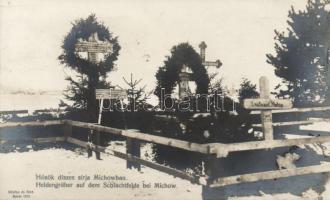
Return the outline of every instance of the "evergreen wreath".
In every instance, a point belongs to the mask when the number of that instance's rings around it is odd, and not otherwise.
[[[202,61],[200,56],[189,43],[182,43],[173,47],[171,51],[171,56],[168,56],[164,62],[164,66],[159,68],[156,74],[157,86],[155,92],[155,96],[156,94],[160,100],[161,93],[161,89],[164,88],[165,90],[165,94],[171,94],[176,84],[178,84],[180,79],[179,74],[184,64],[190,68],[192,72],[191,80],[195,82],[197,86],[196,91],[197,94],[208,94],[208,88],[210,81],[207,72],[206,68],[203,66]]]
[[[97,112],[98,104],[95,95],[95,88],[108,88],[109,84],[106,80],[107,74],[114,69],[114,63],[117,59],[120,50],[120,46],[117,40],[117,37],[113,37],[112,34],[104,24],[99,22],[94,14],[90,14],[86,19],[81,18],[72,22],[72,27],[63,40],[62,48],[62,52],[59,57],[60,63],[68,67],[77,72],[78,76],[73,74],[65,78],[70,82],[70,84],[65,92],[65,98],[74,102],[73,108],[83,109],[87,109],[87,111],[93,115]],[[113,49],[111,53],[103,54],[105,56],[98,63],[94,63],[80,56],[78,52],[76,52],[75,47],[79,40],[88,41],[89,37],[94,33],[97,33],[99,40],[105,42],[109,42],[113,45]]]
[[[91,14],[87,19],[80,19],[75,21],[71,30],[65,38],[62,46],[63,52],[59,59],[61,60],[61,64],[65,64],[80,73],[87,74],[93,74],[96,70],[101,76],[105,77],[107,72],[111,71],[114,67],[113,64],[119,54],[120,46],[117,41],[117,37],[113,37],[106,26],[102,23],[97,22],[95,15]],[[100,40],[110,42],[113,46],[113,52],[104,55],[104,59],[97,63],[90,62],[89,60],[80,57],[75,50],[75,46],[79,39],[86,40],[95,32],[97,33]]]

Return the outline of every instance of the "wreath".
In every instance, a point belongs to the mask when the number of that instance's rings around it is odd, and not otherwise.
[[[71,30],[65,38],[62,46],[63,52],[59,59],[61,63],[66,65],[70,67],[80,73],[87,74],[93,74],[97,72],[102,76],[106,77],[106,73],[112,70],[114,66],[113,64],[119,54],[120,46],[117,41],[117,37],[113,37],[106,26],[102,23],[97,22],[95,15],[91,15],[86,19],[80,19],[75,21]],[[109,42],[113,45],[113,52],[104,55],[104,59],[97,63],[90,62],[88,59],[81,58],[75,50],[75,46],[80,39],[87,41],[90,36],[95,32],[98,34],[99,40]]]
[[[171,56],[166,58],[168,59],[164,61],[164,66],[159,68],[156,74],[157,86],[155,92],[155,96],[156,94],[160,100],[161,93],[161,89],[164,88],[166,94],[171,94],[175,86],[179,83],[180,79],[179,74],[182,69],[183,65],[188,66],[192,71],[191,80],[195,82],[197,86],[196,93],[201,94],[208,94],[208,88],[210,80],[206,69],[203,65],[200,56],[193,48],[190,44],[186,43],[182,43],[173,47],[171,51]]]

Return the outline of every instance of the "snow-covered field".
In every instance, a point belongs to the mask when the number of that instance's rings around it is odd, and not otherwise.
[[[30,113],[37,109],[59,108],[58,107],[61,99],[64,99],[62,95],[60,94],[42,94],[44,95],[36,94],[12,94],[0,93],[0,111],[7,110],[23,110],[28,109]]]

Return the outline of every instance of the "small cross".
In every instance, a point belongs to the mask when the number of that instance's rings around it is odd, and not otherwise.
[[[90,62],[97,63],[98,61],[98,53],[112,53],[113,51],[113,45],[109,42],[104,42],[99,40],[97,32],[93,32],[95,33],[92,33],[88,40],[89,41],[83,41],[79,40],[75,46],[76,53],[77,52],[87,52],[88,54],[88,59]]]
[[[220,68],[222,66],[222,62],[219,59],[215,61],[206,61],[205,58],[207,45],[206,44],[204,41],[202,41],[199,46],[200,50],[200,56],[202,60],[202,64],[205,66],[209,67],[210,66],[215,66],[216,68]]]

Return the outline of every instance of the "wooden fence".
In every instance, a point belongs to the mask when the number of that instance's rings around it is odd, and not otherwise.
[[[266,141],[258,141],[235,143],[226,144],[220,143],[215,143],[201,144],[159,136],[132,131],[113,128],[90,123],[67,120],[55,120],[51,121],[16,122],[9,122],[0,124],[0,129],[17,127],[50,126],[59,125],[63,126],[63,136],[59,137],[40,138],[28,139],[31,141],[38,143],[65,141],[85,148],[89,148],[95,151],[116,156],[117,157],[130,161],[136,162],[140,164],[169,174],[178,177],[188,180],[195,183],[203,184],[207,183],[204,177],[195,176],[173,168],[148,161],[136,156],[129,152],[125,153],[114,150],[108,147],[104,147],[97,144],[92,144],[72,137],[72,127],[78,127],[96,131],[97,131],[103,134],[110,134],[119,135],[124,137],[168,146],[183,149],[189,151],[201,153],[207,155],[214,155],[218,158],[225,157],[231,152],[261,149],[270,149],[280,147],[318,143],[330,142],[330,136],[308,137],[310,138],[288,139]],[[322,167],[318,166],[312,166],[293,169],[286,169],[263,172],[257,173],[237,175],[228,177],[221,177],[214,182],[207,184],[211,187],[218,187],[233,184],[258,181],[313,173],[320,173],[330,171],[330,165],[323,165]],[[326,108],[320,110],[330,110],[327,106]],[[305,110],[306,113],[313,108]]]
[[[140,152],[133,152],[141,148],[134,149],[131,147],[132,141],[142,141],[159,144],[171,147],[182,149],[187,151],[196,152],[206,155],[214,160],[227,157],[229,153],[233,152],[264,149],[271,149],[281,147],[286,147],[298,145],[304,145],[314,143],[321,143],[330,142],[330,136],[311,136],[306,138],[288,139],[273,139],[272,126],[282,126],[310,124],[319,121],[329,121],[328,119],[321,118],[317,120],[310,119],[302,121],[278,122],[272,123],[272,113],[290,113],[294,112],[298,113],[315,112],[328,112],[330,107],[304,108],[289,108],[285,110],[273,110],[269,108],[266,110],[259,106],[267,104],[275,104],[271,107],[276,109],[276,106],[281,106],[281,103],[286,101],[275,102],[277,101],[267,99],[268,95],[264,92],[263,97],[265,98],[255,104],[262,111],[252,111],[252,115],[261,114],[261,118],[266,117],[266,119],[262,119],[262,124],[253,126],[261,127],[265,136],[265,141],[255,141],[225,144],[223,143],[210,143],[204,144],[194,143],[186,141],[133,131],[114,128],[91,123],[68,120],[38,121],[30,122],[9,122],[0,124],[0,129],[18,127],[47,126],[61,125],[63,128],[63,136],[59,137],[41,138],[30,139],[37,143],[65,141],[88,149],[96,152],[108,154],[127,160],[129,162],[134,162],[169,174],[175,176],[186,179],[192,182],[202,184],[211,187],[218,187],[246,182],[252,182],[307,174],[327,172],[330,172],[330,164],[326,164],[322,165],[301,167],[292,169],[283,169],[263,172],[244,174],[217,178],[209,182],[208,177],[201,177],[189,174],[185,172],[162,165],[140,158]],[[72,137],[73,126],[90,130],[99,135],[100,133],[118,135],[127,139],[126,153],[117,151],[108,147],[104,147],[100,145],[100,139],[96,140],[95,144],[77,139]],[[250,100],[249,103],[253,103],[248,107],[253,107],[254,100]],[[217,168],[211,170],[226,170]]]

